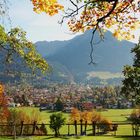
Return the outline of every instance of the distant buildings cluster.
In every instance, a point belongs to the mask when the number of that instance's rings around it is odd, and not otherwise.
[[[129,100],[121,95],[120,92],[120,87],[93,87],[89,85],[62,85],[54,84],[56,85],[51,85],[46,88],[40,89],[29,87],[21,87],[23,88],[13,87],[7,88],[7,92],[9,104],[11,106],[32,106],[41,107],[42,109],[46,109],[53,110],[58,109],[58,107],[62,106],[62,110],[66,112],[70,111],[72,107],[76,107],[80,110],[91,110],[94,108],[98,109],[109,108],[129,108],[133,107],[133,103],[132,100]]]

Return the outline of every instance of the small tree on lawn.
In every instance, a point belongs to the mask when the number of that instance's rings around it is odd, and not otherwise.
[[[62,113],[55,113],[51,115],[50,118],[50,127],[55,133],[55,137],[57,137],[61,134],[60,133],[59,131],[62,126],[65,122],[65,118],[63,117]]]

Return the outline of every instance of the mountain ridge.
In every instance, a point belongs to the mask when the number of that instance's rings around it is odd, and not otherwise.
[[[40,46],[41,41],[36,43],[38,52],[42,54],[46,54],[44,53],[47,51],[50,53],[46,53],[47,54],[42,56],[44,56],[46,60],[50,61],[51,63],[54,62],[58,63],[62,65],[69,71],[70,75],[73,75],[74,79],[77,82],[82,80],[80,79],[84,79],[83,81],[87,80],[88,73],[91,72],[104,72],[117,73],[121,73],[124,65],[128,64],[128,65],[132,64],[132,60],[133,56],[130,52],[132,47],[134,47],[134,43],[132,43],[128,41],[122,40],[124,41],[119,41],[113,37],[111,32],[107,31],[105,34],[105,38],[104,42],[102,42],[94,46],[94,59],[96,63],[96,65],[87,65],[90,61],[90,59],[89,55],[91,50],[90,49],[90,38],[92,34],[92,31],[88,31],[83,34],[77,36],[72,39],[65,41],[59,41],[43,42],[44,47]],[[93,38],[97,41],[101,38],[96,34],[95,38]],[[54,70],[55,69],[55,65],[53,65]]]

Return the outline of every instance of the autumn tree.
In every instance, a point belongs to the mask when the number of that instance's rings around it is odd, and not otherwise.
[[[41,118],[41,114],[40,116],[39,110],[37,110],[33,109],[30,113],[26,111],[26,108],[25,111],[22,107],[22,109],[18,109],[18,110],[14,108],[10,108],[9,112],[9,116],[7,118],[7,123],[8,125],[6,130],[4,131],[8,133],[9,131],[11,135],[14,131],[13,126],[12,128],[11,126],[22,124],[20,123],[27,124],[33,124],[34,122],[39,123],[40,123],[42,119]],[[31,134],[33,130],[32,131],[32,126],[30,125],[25,125],[22,133],[24,134],[24,133],[27,134]],[[20,134],[21,132],[21,128],[20,130],[18,126],[17,125],[15,133],[16,132],[18,134]]]
[[[76,108],[74,108],[71,110],[70,119],[72,122],[77,121],[79,121],[81,119],[80,116],[80,111]]]
[[[73,108],[70,115],[70,119],[73,123],[75,120],[78,122],[82,119],[84,123],[85,122],[88,121],[86,122],[90,123],[94,122],[99,123],[103,120],[104,120],[103,116],[97,112],[95,111],[84,111],[82,112],[75,108]]]
[[[98,31],[102,41],[104,38],[104,31],[107,29],[112,29],[113,31],[113,36],[119,39],[120,40],[124,39],[129,40],[135,37],[131,30],[134,30],[140,27],[140,21],[137,16],[140,12],[140,0],[79,0],[73,1],[75,0],[69,0],[70,5],[67,9],[65,5],[61,5],[57,0],[32,0],[32,2],[34,6],[34,11],[38,13],[43,12],[51,16],[58,13],[60,11],[58,10],[63,10],[64,14],[62,19],[59,23],[63,23],[65,19],[68,19],[68,25],[70,30],[75,33],[80,31],[84,32],[84,31],[92,29],[92,35],[90,44],[91,46],[91,51],[90,55],[91,61],[90,63],[94,63],[93,60],[93,47],[97,42],[94,41],[94,36],[96,31]]]
[[[138,136],[139,135],[140,125],[139,126],[140,122],[140,108],[138,109],[133,110],[132,114],[131,112],[129,119],[128,117],[128,121],[131,121],[133,123],[132,128],[133,135]]]
[[[20,60],[22,63],[20,64],[24,65],[25,68],[26,64],[33,72],[45,72],[47,71],[49,67],[45,59],[43,59],[41,55],[38,53],[37,52],[33,43],[29,41],[26,37],[26,32],[19,28],[14,28],[12,29],[7,33],[4,28],[0,24],[0,53],[2,57],[1,60],[2,58],[1,62],[8,66],[13,67],[13,63],[15,66],[15,62],[20,63]]]
[[[135,104],[138,105],[140,105],[140,66],[139,68],[140,64],[140,41],[139,39],[139,43],[133,48],[131,52],[134,53],[134,62],[132,66],[126,65],[128,66],[125,66],[123,71],[124,77],[122,89],[122,93],[124,94],[131,99],[134,99],[135,100]]]
[[[100,114],[98,112],[94,111],[84,111],[82,112],[75,108],[73,108],[70,115],[70,119],[72,122],[76,122],[75,121],[79,123],[81,121],[84,125],[85,123],[85,131],[86,133],[87,124],[92,124],[94,122],[97,126],[98,128],[105,132],[106,132],[112,129],[112,121],[105,118]]]
[[[7,118],[9,115],[8,105],[8,101],[5,95],[4,94],[4,85],[0,83],[0,122],[3,123],[1,122],[6,122]]]
[[[34,11],[38,13],[45,12],[45,13],[50,15],[51,16],[58,13],[60,9],[65,11],[65,15],[63,16],[62,23],[66,18],[70,18],[70,20],[68,23],[70,29],[74,32],[84,31],[89,29],[98,30],[100,33],[100,35],[104,35],[101,29],[111,28],[112,27],[116,27],[114,30],[114,36],[120,39],[129,39],[132,37],[129,32],[133,29],[137,28],[139,23],[139,19],[135,15],[140,13],[140,9],[139,4],[140,6],[140,0],[97,0],[99,1],[93,0],[80,0],[72,1],[74,0],[69,0],[70,3],[72,8],[65,9],[66,5],[62,5],[56,0],[32,0],[32,2],[34,6]]]
[[[48,64],[45,59],[43,59],[41,55],[36,51],[36,48],[34,44],[26,38],[26,32],[24,31],[20,28],[12,28],[10,31],[6,32],[4,28],[5,25],[2,26],[2,23],[0,26],[0,50],[1,64],[2,66],[1,71],[8,71],[8,75],[10,73],[15,74],[20,73],[21,75],[22,71],[24,73],[31,71],[36,74],[45,73],[48,69],[49,68]],[[8,3],[11,1],[7,0],[3,0],[1,1],[0,2],[0,21],[3,17],[7,17],[8,13]],[[28,68],[26,67],[27,65],[28,67]],[[9,17],[8,18],[10,21]],[[27,68],[26,70],[24,69]],[[10,69],[10,72],[9,71]]]

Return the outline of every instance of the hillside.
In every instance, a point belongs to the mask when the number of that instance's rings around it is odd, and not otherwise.
[[[48,82],[71,83],[88,83],[96,85],[116,84],[120,84],[122,78],[123,78],[121,73],[124,65],[133,63],[132,62],[133,56],[130,52],[131,52],[131,48],[135,45],[133,43],[126,41],[119,41],[112,37],[112,36],[111,32],[106,32],[104,41],[94,46],[94,61],[97,63],[94,65],[89,65],[90,59],[89,55],[90,53],[90,44],[91,31],[87,31],[87,32],[72,39],[67,41],[53,41],[49,42],[45,41],[40,41],[35,43],[38,52],[48,61],[52,68],[52,72],[43,77],[43,80],[40,79],[39,82],[41,84],[43,84],[45,79]],[[0,80],[3,81],[15,81],[12,79],[20,79],[18,75],[18,77],[8,76],[3,76],[3,71],[7,71],[5,70],[10,67],[15,71],[18,71],[27,72],[29,76],[30,72],[28,69],[25,69],[25,66],[19,58],[14,57],[14,61],[19,63],[18,64],[6,65],[6,67],[3,63],[4,56],[4,52],[0,52],[1,63],[0,68]],[[99,36],[97,35],[96,34],[95,39],[97,41],[99,40]],[[38,82],[38,81],[34,80],[34,81]]]
[[[94,65],[87,65],[90,61],[89,55],[90,51],[90,43],[89,45],[91,35],[91,31],[87,31],[87,32],[72,39],[67,41],[60,41],[44,42],[46,41],[36,43],[37,47],[37,49],[50,63],[51,64],[52,63],[54,71],[56,71],[56,69],[60,69],[59,73],[63,73],[65,77],[71,75],[72,78],[69,79],[74,79],[74,82],[82,82],[95,81],[91,79],[96,78],[97,78],[105,80],[109,80],[112,81],[112,78],[116,80],[116,78],[122,79],[121,73],[124,65],[132,63],[132,59],[133,57],[131,53],[131,49],[134,45],[134,44],[128,41],[119,41],[112,37],[112,36],[111,32],[106,32],[104,41],[94,46],[94,61],[97,63]],[[104,75],[109,72],[112,76],[112,77],[106,79],[102,78],[101,73]],[[61,66],[65,67],[65,71],[57,67]],[[97,35],[96,34],[95,39],[97,41],[99,40],[99,36]],[[117,72],[118,77],[112,75],[116,75]]]

